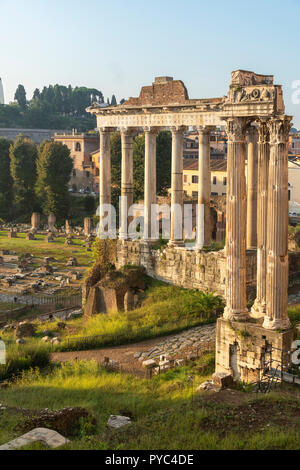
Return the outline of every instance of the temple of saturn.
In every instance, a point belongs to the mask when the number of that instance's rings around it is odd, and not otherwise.
[[[127,197],[128,207],[133,203],[133,137],[140,132],[145,132],[145,147],[144,218],[145,228],[143,245],[153,242],[150,231],[151,207],[156,201],[156,136],[159,130],[166,129],[172,131],[172,151],[171,206],[183,204],[183,132],[192,126],[199,134],[199,162],[198,217],[196,253],[201,253],[202,245],[209,245],[211,236],[210,217],[210,132],[217,126],[225,126],[228,138],[227,169],[226,244],[224,252],[225,264],[225,295],[226,305],[223,317],[217,322],[216,371],[232,374],[245,381],[251,381],[260,376],[263,355],[271,348],[274,356],[280,358],[291,349],[293,333],[287,314],[288,300],[288,141],[292,118],[286,115],[281,85],[275,85],[271,75],[260,75],[249,71],[237,70],[232,73],[228,94],[220,98],[204,99],[189,99],[187,90],[182,81],[176,81],[169,77],[156,78],[152,86],[143,87],[138,98],[131,98],[122,105],[104,108],[94,103],[87,111],[96,115],[100,136],[100,205],[111,203],[110,133],[120,130],[122,143],[122,170],[121,195]],[[257,258],[256,300],[250,312],[247,307],[246,291],[247,249],[255,249]],[[183,236],[175,231],[175,211],[171,211],[170,246],[184,248]],[[119,242],[125,246],[127,242],[128,213],[122,206]],[[246,186],[245,167],[246,157],[248,161],[248,183]]]

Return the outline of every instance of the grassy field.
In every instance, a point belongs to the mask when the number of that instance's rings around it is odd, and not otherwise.
[[[234,402],[229,404],[227,399],[209,399],[195,392],[196,387],[210,376],[214,369],[214,356],[210,354],[201,358],[201,364],[206,366],[199,372],[200,360],[193,365],[172,370],[151,380],[142,380],[123,374],[106,371],[93,362],[75,362],[66,364],[45,375],[37,371],[28,372],[7,390],[0,390],[0,403],[15,408],[0,414],[0,444],[19,436],[15,426],[22,424],[23,416],[15,407],[38,410],[43,408],[60,409],[69,406],[78,406],[86,408],[96,420],[96,426],[82,423],[71,443],[63,448],[72,450],[79,449],[225,449],[298,449],[300,445],[300,415],[299,392],[293,389],[284,389],[266,396],[259,397],[253,393],[246,393],[236,390]],[[131,416],[133,422],[130,427],[116,432],[106,430],[106,424],[110,414],[118,415],[126,414]],[[26,449],[39,449],[41,446],[30,446]],[[191,374],[194,378],[193,382],[188,381]]]
[[[170,285],[147,278],[148,287],[143,296],[140,307],[130,312],[114,312],[107,314],[100,314],[87,319],[83,317],[75,320],[68,321],[66,329],[58,332],[62,343],[54,347],[55,351],[93,349],[108,345],[118,345],[172,333],[194,326],[216,321],[216,310],[222,309],[223,303],[220,297],[198,291],[188,290]],[[57,321],[43,323],[36,321],[36,334],[30,342],[38,348],[44,335],[43,331],[48,330],[53,333],[58,331]],[[13,340],[13,331],[2,335],[4,340]]]
[[[4,249],[14,251],[20,256],[21,254],[29,253],[38,258],[53,257],[60,263],[67,261],[67,259],[75,255],[80,265],[81,266],[90,267],[92,264],[92,256],[91,252],[87,252],[84,246],[84,241],[77,239],[73,240],[74,245],[70,246],[65,245],[65,237],[55,238],[54,243],[45,243],[45,235],[36,235],[37,240],[31,241],[26,240],[26,234],[20,232],[17,239],[8,239],[8,232],[4,231],[0,231],[0,250]],[[53,263],[54,267],[55,263]]]

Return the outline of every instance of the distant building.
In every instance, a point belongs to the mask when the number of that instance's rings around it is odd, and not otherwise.
[[[72,176],[69,184],[75,191],[79,191],[80,189],[93,191],[97,191],[94,175],[94,166],[92,158],[92,153],[98,149],[99,149],[99,135],[96,133],[92,134],[86,133],[78,133],[74,130],[72,133],[54,134],[54,142],[59,142],[65,145],[69,148],[74,164]]]
[[[0,105],[3,105],[5,103],[4,98],[4,93],[2,80],[0,77]]]
[[[4,137],[10,140],[16,140],[19,135],[23,135],[25,137],[30,138],[34,143],[39,144],[45,140],[51,140],[55,133],[62,133],[65,131],[61,130],[38,129],[11,128],[0,128],[0,137]]]
[[[218,130],[210,132],[210,137],[211,159],[224,159],[227,152],[227,137],[224,131]],[[198,159],[199,148],[198,133],[196,132],[191,132],[186,134],[184,138],[183,151],[183,158],[188,159]]]
[[[227,160],[219,160],[211,159],[211,195],[221,196],[226,194],[227,178]],[[185,194],[193,199],[197,199],[198,195],[198,162],[194,159],[189,160],[185,159],[183,162],[183,189]]]

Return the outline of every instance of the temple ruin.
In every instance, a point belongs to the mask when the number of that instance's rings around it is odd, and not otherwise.
[[[131,98],[122,105],[105,108],[95,104],[88,108],[89,112],[96,115],[100,136],[100,204],[109,204],[111,200],[110,134],[114,131],[120,131],[122,142],[122,169],[121,196],[127,198],[129,208],[133,202],[133,138],[138,133],[145,132],[145,153],[144,240],[139,242],[144,251],[150,250],[153,238],[150,232],[151,208],[156,201],[156,136],[159,130],[168,129],[172,132],[172,161],[171,208],[183,204],[183,132],[191,126],[199,132],[199,173],[197,239],[195,259],[200,259],[203,246],[210,244],[210,132],[217,126],[225,126],[228,138],[227,171],[227,186],[226,245],[224,255],[224,270],[226,306],[223,317],[217,321],[216,372],[231,373],[242,380],[250,381],[259,376],[263,355],[272,347],[278,357],[290,350],[293,334],[287,313],[288,301],[288,141],[292,117],[285,115],[282,87],[274,84],[273,75],[259,75],[249,71],[237,70],[232,73],[228,95],[220,98],[204,99],[190,99],[184,83],[168,77],[158,77],[151,86],[143,87],[138,98]],[[257,261],[256,298],[252,311],[248,312],[246,298],[247,272],[247,249],[256,250]],[[175,210],[171,211],[171,226],[169,247],[174,249],[174,264],[179,263],[177,255],[185,250],[183,235],[175,232]],[[121,209],[121,227],[119,235],[119,249],[127,252],[133,242],[127,241],[128,214],[124,205]],[[246,187],[245,167],[246,156],[248,160],[248,187]],[[246,135],[248,139],[248,155],[246,155]]]

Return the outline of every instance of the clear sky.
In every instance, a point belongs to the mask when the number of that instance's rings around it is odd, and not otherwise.
[[[275,76],[275,83],[283,85],[287,113],[294,115],[294,124],[300,128],[300,104],[292,104],[292,82],[300,79],[299,41],[300,37],[300,0],[254,0],[246,2],[234,0],[75,0],[0,0],[0,75],[3,79],[6,102],[11,101],[19,82],[25,86],[28,98],[31,98],[34,88],[56,83],[75,86],[86,86],[100,89],[106,98],[115,93],[118,100],[138,95],[141,86],[151,84],[155,76],[168,75],[183,80],[187,87],[191,98],[213,97],[226,95],[231,71],[239,68]]]

